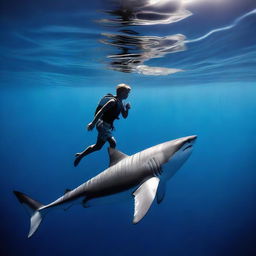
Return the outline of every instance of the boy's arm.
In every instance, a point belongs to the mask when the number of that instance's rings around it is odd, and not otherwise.
[[[121,113],[123,117],[123,118],[127,118],[129,110],[131,107],[130,103],[128,103],[124,106],[123,104],[122,108]]]
[[[102,117],[103,113],[113,106],[115,104],[115,100],[113,99],[112,99],[106,103],[97,113],[94,118],[92,122],[90,122],[87,126],[87,130],[89,130],[89,131],[93,129],[98,120]]]

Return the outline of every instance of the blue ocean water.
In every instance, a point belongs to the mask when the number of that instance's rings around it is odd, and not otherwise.
[[[14,0],[1,3],[0,78],[0,155],[1,161],[0,198],[1,207],[0,248],[1,255],[105,255],[218,256],[226,255],[239,256],[256,255],[256,205],[256,164],[255,160],[256,128],[256,33],[256,5],[255,1],[188,1],[118,1],[95,1],[91,3],[84,1],[34,1],[26,0],[22,4]],[[58,210],[49,213],[34,236],[28,240],[29,218],[13,194],[12,190],[18,190],[45,204],[54,200],[63,194],[66,188],[72,189],[104,170],[108,165],[107,144],[103,149],[84,158],[77,168],[73,167],[74,154],[95,142],[97,131],[87,132],[85,127],[91,120],[98,101],[107,92],[115,93],[115,86],[123,82],[131,85],[132,89],[128,100],[132,107],[126,120],[121,118],[115,122],[115,135],[118,149],[129,155],[168,140],[190,135],[197,134],[198,138],[191,156],[168,184],[165,198],[159,206],[154,202],[144,219],[136,225],[132,224],[134,205],[131,195],[131,201],[111,205],[86,208],[75,206],[66,211]]]

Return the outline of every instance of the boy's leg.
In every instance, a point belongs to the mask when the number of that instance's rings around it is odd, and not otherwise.
[[[74,166],[76,167],[78,165],[82,158],[91,153],[95,151],[96,151],[100,150],[105,143],[106,142],[98,138],[97,143],[86,148],[83,152],[79,153],[76,154],[76,158],[74,162]]]
[[[107,139],[111,148],[115,148],[116,146],[116,141],[114,137],[112,137],[114,136],[110,137]]]
[[[101,120],[100,119],[96,125],[96,127],[98,131],[98,136],[96,144],[90,146],[86,148],[83,152],[79,153],[76,154],[76,158],[74,162],[74,166],[76,167],[79,163],[83,157],[95,151],[97,151],[101,149],[107,140],[110,144],[110,147],[115,147],[116,143],[114,137],[112,136],[111,129],[111,125],[105,123]]]

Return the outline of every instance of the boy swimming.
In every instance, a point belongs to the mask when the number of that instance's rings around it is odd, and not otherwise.
[[[120,112],[122,114],[123,118],[127,118],[129,110],[132,106],[128,103],[124,105],[123,100],[127,99],[132,88],[128,85],[123,83],[116,86],[116,95],[108,94],[103,97],[100,102],[96,110],[94,118],[92,122],[87,125],[87,130],[90,131],[96,126],[98,133],[96,144],[90,145],[83,151],[79,153],[76,153],[76,157],[74,163],[75,168],[78,165],[82,158],[91,153],[100,150],[107,141],[112,148],[116,148],[116,141],[112,133],[114,127],[113,122],[114,124],[115,119],[119,119]]]

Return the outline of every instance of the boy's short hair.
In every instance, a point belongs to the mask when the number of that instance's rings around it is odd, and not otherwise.
[[[123,83],[119,84],[116,86],[116,93],[118,94],[122,92],[123,91],[130,91],[131,89],[132,88],[128,85]]]

